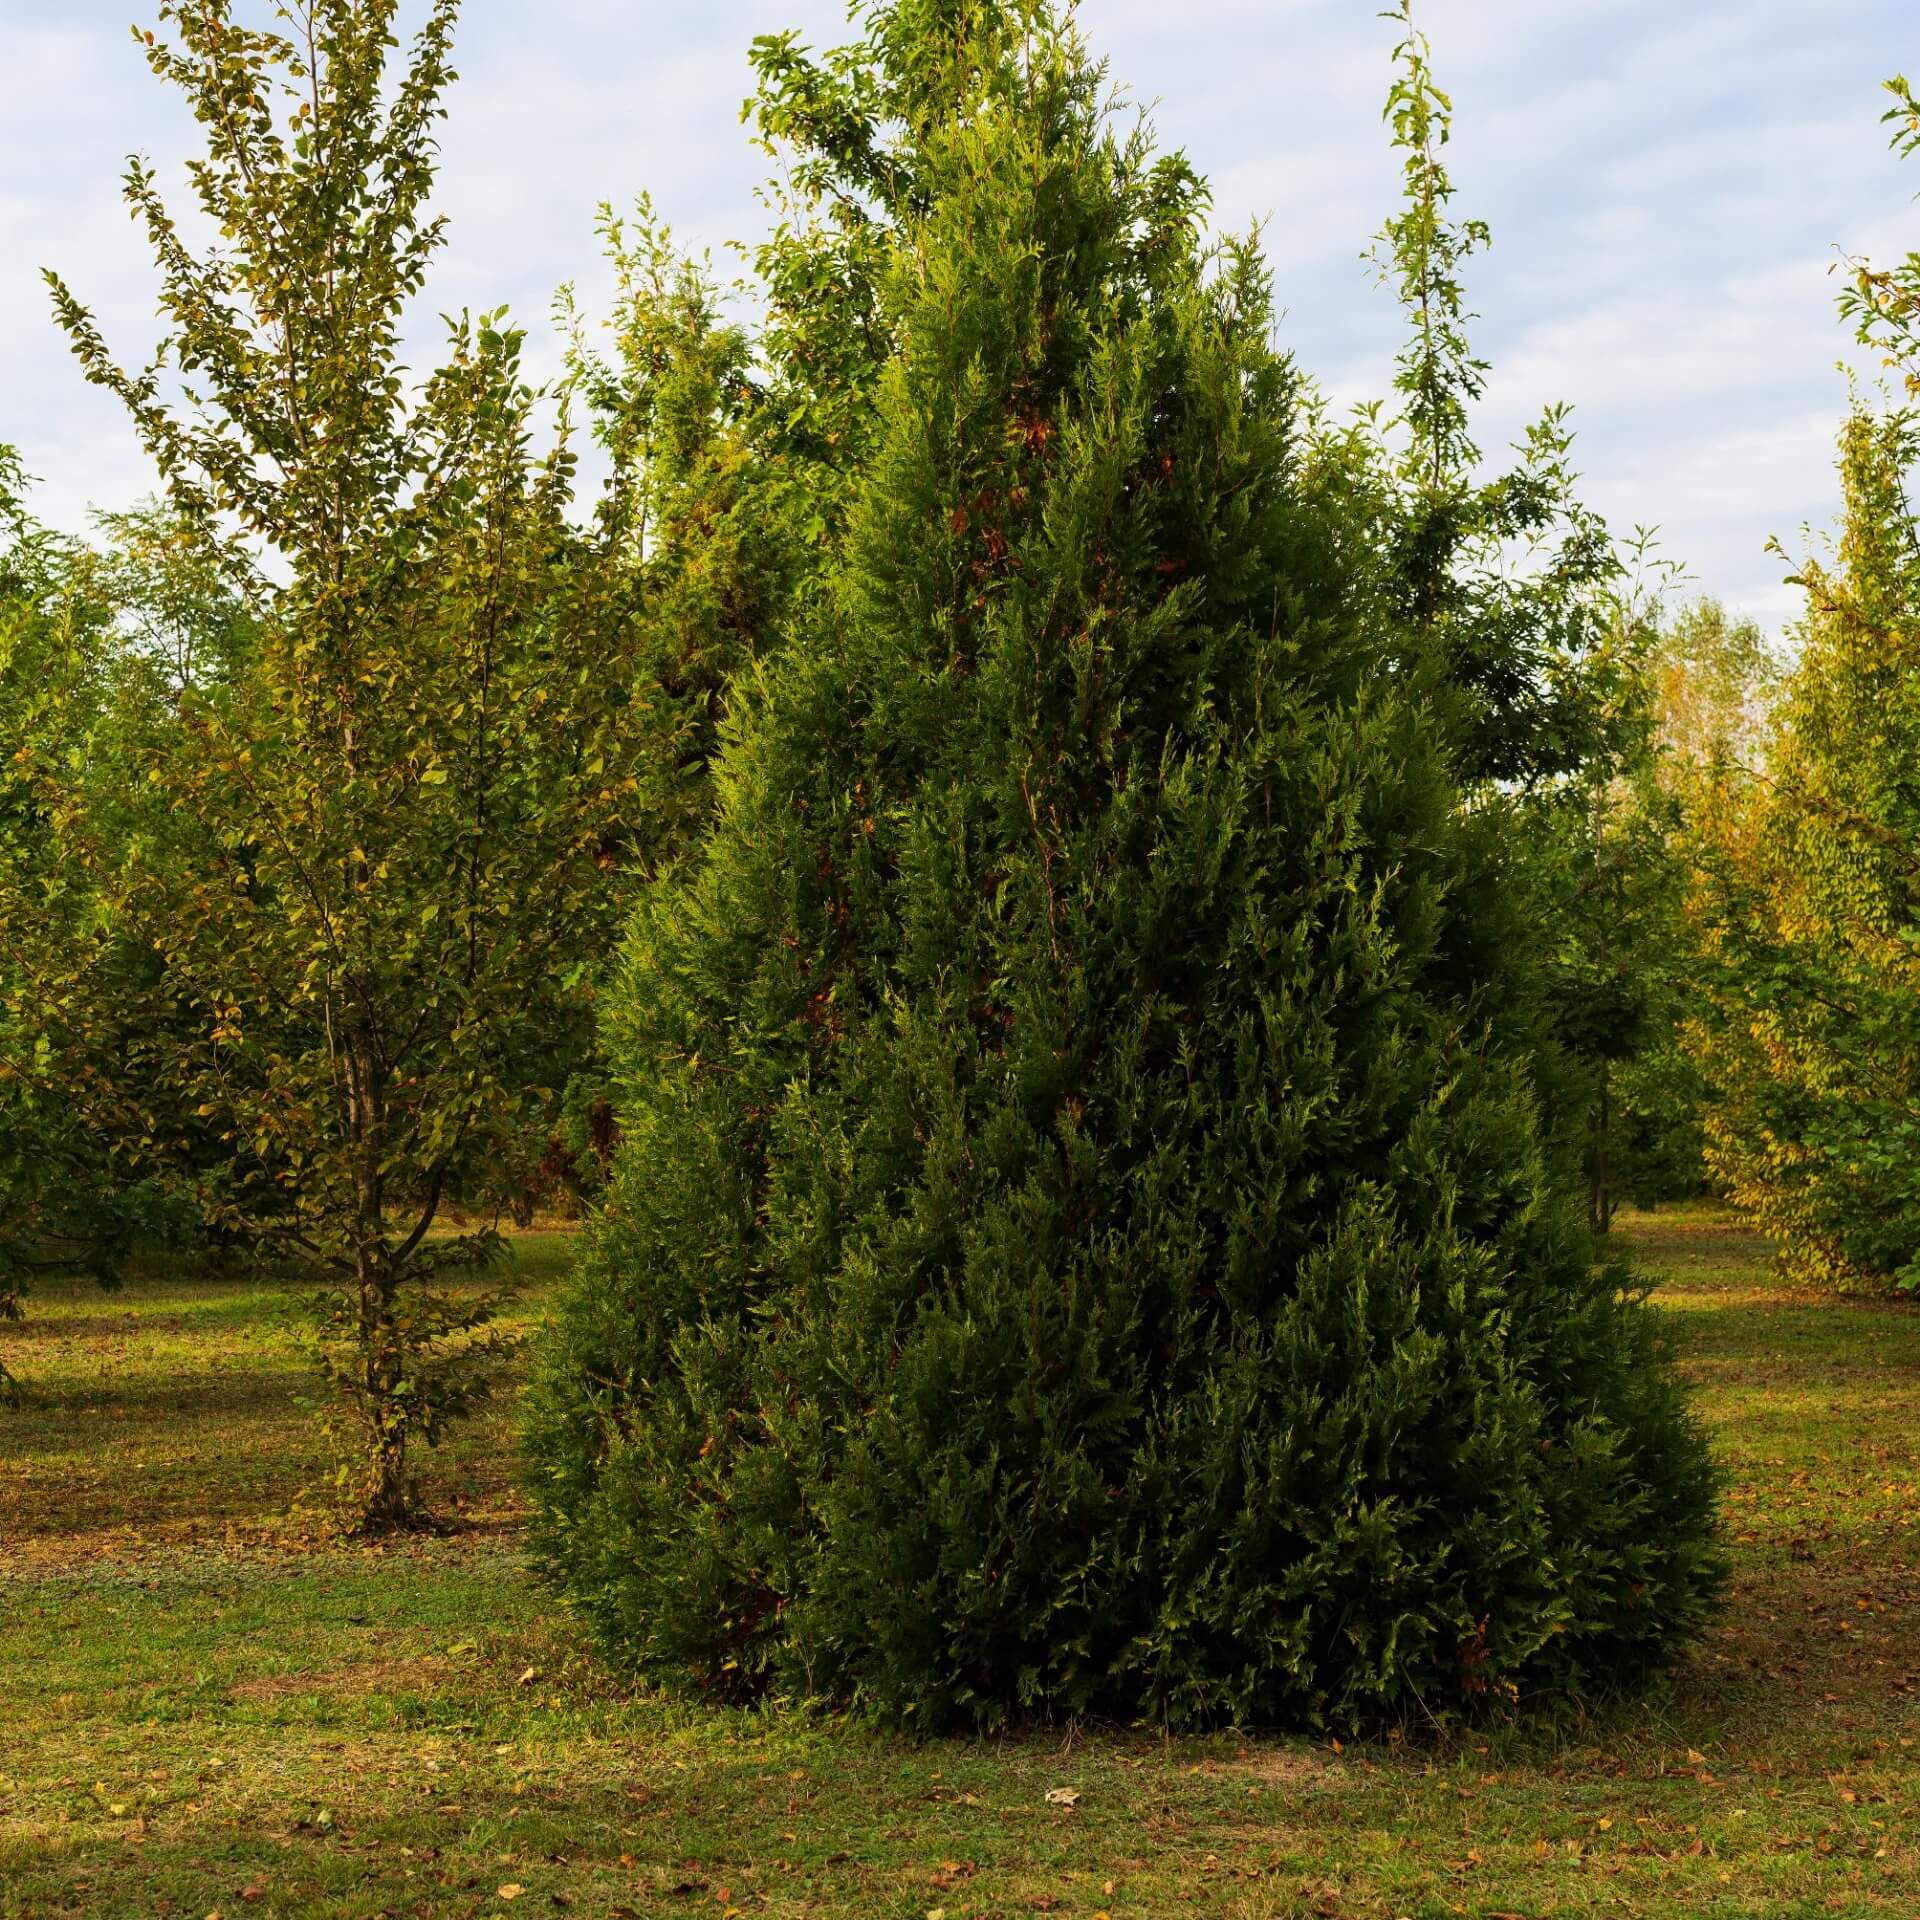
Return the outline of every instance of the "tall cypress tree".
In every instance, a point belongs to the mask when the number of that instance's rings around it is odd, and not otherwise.
[[[1314,435],[1302,380],[1270,347],[1271,289],[1251,245],[1202,243],[1203,185],[1110,112],[1103,73],[1052,9],[969,0],[902,0],[870,14],[871,96],[901,101],[887,177],[910,179],[882,291],[892,349],[847,530],[822,591],[729,724],[715,828],[697,865],[646,901],[615,994],[626,1135],[612,1197],[540,1376],[531,1433],[543,1555],[608,1644],[647,1671],[713,1691],[836,1697],[914,1727],[1055,1709],[1332,1724],[1638,1675],[1698,1626],[1715,1584],[1709,1469],[1641,1306],[1595,1265],[1577,1209],[1552,1187],[1482,934],[1456,917],[1462,821],[1368,518],[1364,452]]]

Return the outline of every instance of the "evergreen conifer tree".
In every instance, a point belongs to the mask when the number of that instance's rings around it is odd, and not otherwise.
[[[703,857],[641,906],[612,998],[625,1137],[611,1197],[539,1377],[530,1434],[543,1556],[605,1641],[646,1672],[720,1694],[831,1697],[916,1728],[1055,1710],[1331,1725],[1633,1679],[1698,1628],[1717,1580],[1710,1469],[1644,1310],[1594,1259],[1578,1204],[1553,1185],[1485,927],[1459,916],[1464,823],[1376,538],[1365,449],[1316,432],[1302,379],[1270,346],[1271,288],[1252,244],[1203,245],[1204,186],[1112,113],[1102,71],[1052,9],[970,0],[902,0],[872,9],[866,55],[893,116],[848,145],[904,190],[879,294],[889,346],[844,537],[796,632],[734,704]]]

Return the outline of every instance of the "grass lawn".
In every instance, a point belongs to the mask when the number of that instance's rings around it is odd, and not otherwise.
[[[1658,1700],[1584,1725],[1362,1747],[1232,1736],[1172,1741],[1135,1729],[919,1746],[841,1725],[688,1710],[632,1695],[598,1669],[522,1563],[508,1408],[432,1459],[429,1486],[459,1531],[382,1550],[314,1549],[285,1515],[323,1466],[299,1401],[308,1389],[272,1290],[232,1281],[43,1289],[0,1341],[30,1399],[0,1419],[0,1915],[584,1915],[1079,1916],[1920,1915],[1920,1311],[1802,1297],[1771,1278],[1761,1246],[1705,1210],[1629,1221],[1624,1231],[1651,1264],[1728,1474],[1726,1515],[1739,1573],[1722,1626]],[[567,1258],[563,1239],[522,1239],[529,1317]]]

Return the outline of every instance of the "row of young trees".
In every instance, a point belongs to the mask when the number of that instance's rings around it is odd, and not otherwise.
[[[1840,534],[1829,550],[1806,557],[1794,577],[1807,606],[1783,654],[1706,608],[1677,623],[1655,659],[1640,780],[1612,786],[1626,834],[1644,838],[1621,889],[1654,909],[1625,943],[1658,1015],[1622,1065],[1626,1143],[1637,1157],[1628,1181],[1654,1197],[1704,1176],[1767,1232],[1789,1273],[1809,1283],[1873,1290],[1920,1290],[1920,786],[1920,531],[1907,486],[1916,460],[1914,401],[1920,400],[1920,255],[1888,270],[1853,261],[1842,311],[1892,379],[1892,393],[1855,393],[1839,442]],[[1920,110],[1906,81],[1894,79],[1888,120],[1900,155],[1920,153]]]
[[[1595,1253],[1618,1199],[1691,1191],[1705,1160],[1806,1265],[1851,1277],[1911,1265],[1912,898],[1905,417],[1859,421],[1848,437],[1849,529],[1785,695],[1754,629],[1665,605],[1666,574],[1582,507],[1559,408],[1489,478],[1463,276],[1486,231],[1451,212],[1449,116],[1407,5],[1388,114],[1406,191],[1373,256],[1411,322],[1391,401],[1340,422],[1276,346],[1258,238],[1209,238],[1205,182],[1117,105],[1070,12],[1039,0],[874,0],[845,49],[757,42],[754,130],[784,163],[749,328],[646,207],[604,231],[620,291],[606,348],[579,321],[562,380],[535,390],[503,314],[457,320],[434,373],[409,387],[399,339],[443,233],[428,207],[456,5],[438,0],[401,60],[394,0],[290,0],[261,28],[226,0],[169,0],[142,47],[200,119],[199,249],[138,163],[126,186],[159,263],[168,340],[130,370],[62,281],[52,294],[86,373],[126,402],[167,489],[89,548],[33,526],[16,464],[0,472],[0,1313],[35,1271],[180,1243],[305,1274],[355,1522],[385,1528],[420,1518],[409,1460],[498,1373],[495,1215],[559,1159],[604,1186],[563,1320],[541,1355],[528,1435],[543,1561],[621,1657],[711,1691],[838,1697],[921,1727],[1037,1709],[1339,1723],[1630,1682],[1699,1628],[1719,1582],[1707,1457],[1630,1276]],[[1920,273],[1859,278],[1862,328],[1901,349]],[[607,475],[585,499],[573,445],[586,432]]]
[[[1698,930],[1708,963],[1685,1031],[1706,1078],[1706,1159],[1713,1177],[1774,1239],[1790,1271],[1809,1281],[1853,1287],[1920,1289],[1920,730],[1920,529],[1908,488],[1916,453],[1914,402],[1920,401],[1920,254],[1889,270],[1854,261],[1843,309],[1896,384],[1890,397],[1857,396],[1840,440],[1842,533],[1830,555],[1810,559],[1797,575],[1807,599],[1794,662],[1738,770],[1711,785],[1694,835]],[[1893,80],[1887,119],[1901,155],[1920,153],[1920,107],[1905,80]]]

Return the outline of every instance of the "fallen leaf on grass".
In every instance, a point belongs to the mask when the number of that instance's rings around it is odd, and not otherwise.
[[[1076,1805],[1080,1795],[1078,1790],[1065,1787],[1057,1787],[1048,1791],[1045,1797],[1048,1804],[1064,1807],[1070,1809]]]
[[[498,1897],[504,1901],[511,1901],[520,1897],[526,1891],[520,1883],[509,1882],[500,1886],[497,1890]]]

